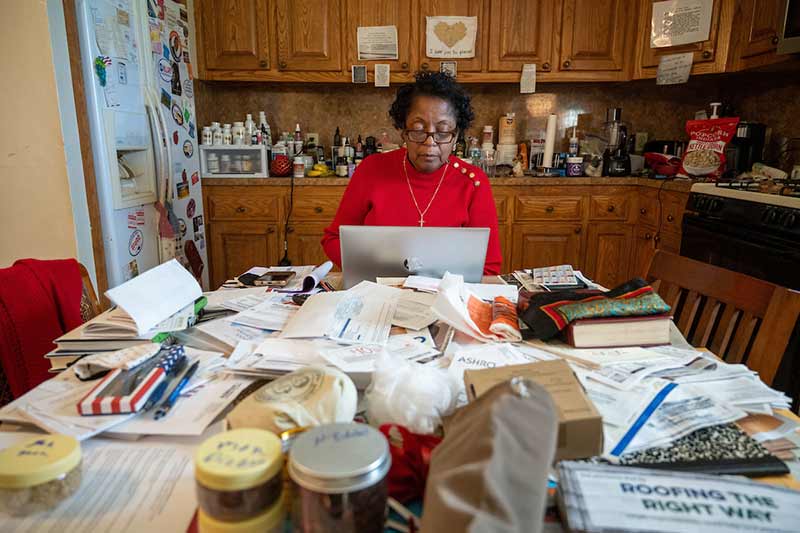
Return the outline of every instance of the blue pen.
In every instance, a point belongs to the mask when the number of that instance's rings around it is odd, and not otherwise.
[[[154,418],[157,420],[166,416],[172,407],[173,407],[181,393],[199,367],[199,358],[190,367],[183,376],[175,388],[161,406],[155,411]]]
[[[182,354],[178,361],[168,373],[167,378],[162,381],[154,390],[143,407],[142,411],[147,411],[151,409],[160,402],[164,394],[170,385],[179,374],[185,369],[188,359],[188,357]]]

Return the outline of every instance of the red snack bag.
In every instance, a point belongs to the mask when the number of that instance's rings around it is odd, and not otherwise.
[[[739,121],[739,117],[729,118],[698,120],[689,120],[686,124],[686,130],[689,135],[690,139],[683,157],[681,172],[693,176],[706,176],[712,179],[718,179],[725,167],[725,148],[734,135]]]

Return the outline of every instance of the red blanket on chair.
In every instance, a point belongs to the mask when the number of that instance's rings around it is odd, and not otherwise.
[[[0,361],[14,398],[18,397],[48,378],[49,362],[42,356],[54,348],[53,340],[81,324],[80,303],[82,292],[82,281],[78,263],[74,259],[45,261],[32,259],[16,261],[13,266],[0,270]]]

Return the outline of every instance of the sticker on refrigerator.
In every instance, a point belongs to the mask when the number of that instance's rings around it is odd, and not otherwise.
[[[191,178],[191,183],[192,185],[196,185],[199,181],[199,172],[196,171],[192,173]]]
[[[201,232],[204,223],[203,220],[203,215],[198,215],[192,219],[193,221],[193,228],[195,235],[196,236],[198,232]]]
[[[196,203],[194,198],[190,199],[187,205],[186,212],[188,218],[193,218],[195,214],[196,208]]]
[[[162,50],[164,59],[170,60],[171,56],[170,55],[170,50],[168,45],[163,43],[162,44]]]
[[[177,193],[179,199],[185,198],[189,196],[189,185],[185,169],[182,172],[182,177],[181,181],[176,183]]]
[[[121,62],[117,62],[117,71],[118,81],[120,85],[127,85],[128,81],[127,74],[127,68],[126,64]]]
[[[195,138],[195,126],[193,122],[189,122],[188,125],[188,133],[191,138]]]
[[[180,8],[179,11],[179,17],[182,22],[188,24],[188,13],[186,9]]]
[[[102,56],[97,56],[94,62],[94,69],[101,87],[105,87],[107,84],[107,68],[111,66],[112,62],[111,57],[100,55]]]
[[[171,82],[173,77],[173,70],[172,63],[168,60],[160,57],[158,64],[159,70],[159,74],[161,78],[165,82]]]
[[[177,131],[174,131],[173,134],[173,143],[176,145],[178,145],[179,141],[179,135]]]
[[[171,84],[171,91],[173,95],[180,96],[182,95],[182,87],[180,81],[180,73],[178,67],[178,63],[172,62],[172,75],[170,80]]]
[[[188,98],[193,98],[193,82],[190,78],[189,80],[188,75],[187,75],[183,82],[183,91],[184,95]]]
[[[191,158],[193,154],[194,150],[194,148],[193,144],[190,140],[186,140],[183,145],[183,151],[184,155],[188,158]]]
[[[184,245],[184,250],[186,257],[189,262],[193,275],[199,280],[201,277],[203,272],[204,266],[202,259],[193,240],[187,240]]]
[[[172,115],[175,121],[179,126],[183,125],[184,121],[184,117],[181,108],[177,104],[173,103],[172,106]]]
[[[136,211],[136,216],[137,226],[141,226],[145,225],[145,211],[142,209],[140,209]]]
[[[178,225],[181,237],[185,236],[186,234],[187,229],[187,225],[184,219],[180,218],[182,219],[178,219]]]
[[[127,280],[131,279],[139,275],[139,271],[138,264],[136,259],[132,259],[127,266]]]
[[[160,100],[162,105],[163,105],[168,109],[171,107],[172,103],[172,99],[170,95],[166,90],[162,88],[161,91],[161,98]]]
[[[131,234],[129,240],[128,246],[128,250],[130,255],[135,257],[141,252],[143,245],[144,237],[142,231],[136,228]]]
[[[128,12],[119,8],[116,9],[117,22],[119,25],[129,27],[130,25],[130,16]]]
[[[162,50],[163,50],[161,42],[161,24],[159,20],[152,18],[149,21],[149,36],[151,44],[151,52],[157,54],[161,54]]]
[[[205,247],[205,242],[204,235],[201,233],[195,233],[194,238],[194,240],[196,244],[199,249],[204,249]]]
[[[137,227],[137,223],[136,214],[135,212],[131,212],[127,214],[127,225],[128,229],[136,229]]]
[[[181,38],[177,31],[170,31],[169,40],[169,48],[172,57],[174,61],[179,62],[181,61],[183,53],[182,52],[182,47]]]

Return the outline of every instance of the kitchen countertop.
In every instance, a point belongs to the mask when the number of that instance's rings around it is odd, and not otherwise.
[[[492,186],[547,186],[592,185],[601,186],[624,185],[636,185],[681,192],[688,192],[693,182],[689,180],[668,180],[634,177],[499,177],[490,179]],[[203,185],[210,186],[290,186],[291,178],[202,178]],[[350,182],[349,178],[327,177],[307,177],[294,179],[295,186],[345,186]]]

